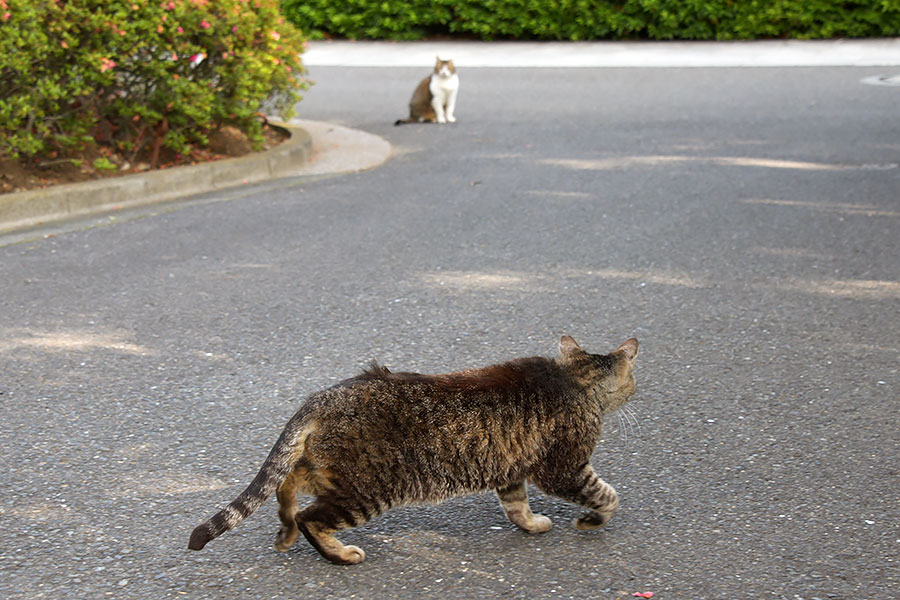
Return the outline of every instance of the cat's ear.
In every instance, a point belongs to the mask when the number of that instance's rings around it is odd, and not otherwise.
[[[617,348],[616,352],[621,352],[629,362],[633,363],[637,356],[639,347],[638,340],[635,338],[630,338],[623,343]]]
[[[560,340],[558,346],[559,352],[561,357],[567,358],[578,352],[583,352],[575,339],[567,335],[563,335]]]

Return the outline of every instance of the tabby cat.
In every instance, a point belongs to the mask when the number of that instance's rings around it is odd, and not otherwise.
[[[415,89],[409,104],[410,116],[406,119],[396,120],[395,125],[406,123],[423,122],[451,123],[456,121],[454,114],[459,85],[459,78],[452,60],[442,60],[437,56],[433,73],[421,81]]]
[[[529,480],[546,492],[584,506],[589,510],[573,522],[578,529],[592,529],[605,525],[619,506],[616,491],[596,475],[588,461],[601,433],[603,416],[623,405],[635,391],[633,369],[638,350],[638,340],[631,338],[609,355],[585,353],[572,337],[562,336],[557,359],[538,357],[517,359],[497,365],[439,375],[393,372],[375,363],[360,375],[309,396],[289,421],[253,481],[233,502],[193,530],[188,548],[198,550],[254,512],[273,491],[277,494],[281,524],[274,548],[286,552],[302,534],[323,557],[337,564],[355,564],[365,560],[363,549],[338,542],[333,533],[345,528],[359,526],[392,507],[421,502],[434,502],[469,493],[494,489],[509,520],[528,533],[542,533],[552,528],[550,518],[530,512],[525,483]],[[299,510],[297,492],[315,497],[310,505]]]

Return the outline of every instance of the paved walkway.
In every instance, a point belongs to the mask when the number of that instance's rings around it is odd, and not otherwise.
[[[879,39],[811,40],[772,40],[740,42],[407,42],[333,41],[311,42],[303,58],[306,66],[399,67],[418,67],[433,62],[435,55],[450,58],[460,67],[745,67],[900,66],[900,38]]]

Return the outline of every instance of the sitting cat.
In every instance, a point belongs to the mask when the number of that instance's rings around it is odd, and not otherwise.
[[[459,87],[459,79],[452,60],[443,61],[438,56],[433,73],[421,81],[415,90],[409,103],[410,113],[409,118],[396,120],[395,125],[416,122],[432,122],[443,123],[456,121],[454,114],[457,95]]]
[[[596,475],[588,461],[601,433],[603,416],[623,405],[635,391],[633,371],[638,349],[637,339],[629,339],[609,355],[594,355],[583,351],[572,337],[565,336],[560,339],[558,359],[537,357],[518,359],[488,367],[438,375],[392,372],[376,363],[360,375],[309,396],[287,424],[253,481],[236,499],[192,532],[188,548],[197,550],[253,513],[273,491],[277,494],[281,524],[274,548],[286,552],[302,534],[323,557],[337,564],[362,563],[366,555],[359,547],[343,545],[332,535],[341,529],[358,526],[393,507],[420,502],[437,502],[454,496],[494,489],[509,520],[528,533],[542,533],[552,528],[550,518],[530,512],[525,483],[531,481],[544,491],[588,508],[573,524],[580,529],[594,529],[607,523],[619,505],[615,489]],[[314,496],[312,503],[300,511],[296,492]]]

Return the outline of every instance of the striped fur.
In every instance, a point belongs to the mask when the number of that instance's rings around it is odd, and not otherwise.
[[[494,489],[508,518],[527,533],[547,532],[553,525],[547,517],[530,512],[525,484],[529,480],[545,491],[585,507],[589,511],[575,521],[577,529],[590,529],[605,525],[619,506],[615,489],[597,476],[588,461],[601,432],[603,416],[623,405],[634,392],[633,368],[638,349],[637,340],[628,340],[612,353],[600,356],[585,353],[571,337],[562,337],[558,359],[525,358],[483,368],[438,375],[396,373],[375,364],[360,375],[309,397],[288,423],[254,480],[233,502],[193,531],[188,548],[198,550],[251,514],[275,491],[282,524],[274,544],[279,551],[287,550],[303,535],[326,559],[339,564],[355,564],[366,558],[362,549],[341,544],[333,535],[344,528],[359,526],[391,508],[409,503],[436,502],[455,496]],[[313,496],[313,502],[301,510],[296,495]]]
[[[305,421],[305,411],[300,410],[289,422],[257,474],[250,484],[238,497],[208,520],[194,529],[190,538],[189,549],[200,550],[211,540],[234,527],[256,510],[282,483],[292,471],[297,459],[298,449],[302,450],[311,428]]]

